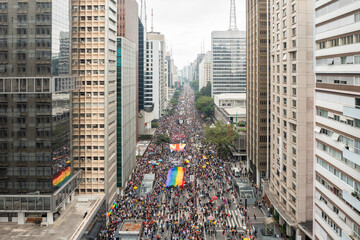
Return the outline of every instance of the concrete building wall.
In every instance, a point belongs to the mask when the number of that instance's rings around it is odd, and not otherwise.
[[[312,222],[313,192],[313,150],[314,102],[313,39],[313,1],[294,1],[285,0],[270,2],[270,22],[271,86],[271,147],[270,192],[266,193],[270,195],[271,202],[280,218],[280,224],[284,224],[288,236],[296,237],[298,236],[305,237],[305,232],[299,229],[301,225],[307,225]]]
[[[316,73],[315,132],[315,176],[314,183],[315,187],[314,200],[314,239],[360,239],[360,233],[360,108],[360,56],[358,50],[360,46],[360,33],[359,16],[360,2],[341,0],[329,3],[315,2],[315,18],[316,65],[315,69]]]
[[[270,153],[270,137],[268,132],[270,127],[269,102],[269,96],[270,86],[268,76],[270,69],[269,65],[268,46],[269,43],[267,26],[270,19],[268,14],[267,1],[263,0],[259,1],[247,1],[247,76],[247,112],[247,148],[248,156],[253,174],[253,178],[260,187],[261,182],[261,178],[269,177],[268,164]]]
[[[71,13],[73,18],[73,29],[72,33],[73,47],[72,55],[73,61],[73,71],[84,77],[83,86],[78,92],[74,92],[72,101],[77,107],[76,111],[80,111],[80,114],[73,116],[73,126],[80,126],[77,128],[73,127],[73,139],[72,143],[73,147],[74,168],[84,170],[84,181],[79,188],[79,194],[91,194],[106,193],[106,204],[109,205],[113,203],[116,193],[116,40],[117,4],[110,0],[88,1],[73,0]]]

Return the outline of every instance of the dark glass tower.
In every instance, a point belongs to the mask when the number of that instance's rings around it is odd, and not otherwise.
[[[145,41],[144,26],[139,18],[139,32],[138,37],[139,35],[138,48],[138,96],[138,107],[139,111],[144,109],[144,45]]]
[[[70,114],[71,104],[70,100],[71,90],[82,83],[76,78],[71,76],[70,53],[71,46],[69,37],[71,28],[70,9],[70,1],[58,0],[43,2],[32,0],[24,2],[9,0],[2,3],[0,11],[0,212],[7,211],[37,211],[54,209],[59,202],[52,204],[48,198],[30,198],[26,200],[26,204],[15,198],[6,198],[6,195],[43,194],[51,195],[68,181],[71,177],[70,136]],[[7,204],[12,201],[11,208]]]

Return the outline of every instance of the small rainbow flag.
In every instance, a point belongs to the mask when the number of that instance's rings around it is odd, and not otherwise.
[[[169,169],[167,176],[166,187],[179,186],[183,186],[183,182],[184,174],[185,169],[182,167],[177,167]]]

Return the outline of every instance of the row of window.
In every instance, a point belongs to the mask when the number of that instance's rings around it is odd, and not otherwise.
[[[9,176],[52,176],[52,168],[50,167],[38,167],[38,165],[35,169],[35,167],[13,167],[15,168],[10,167],[6,168],[6,175]]]
[[[92,21],[92,20],[96,21],[101,20],[99,21],[103,21],[105,20],[105,16],[90,16],[84,17],[86,16],[80,16],[80,20],[83,21],[85,21],[87,17],[87,21]],[[79,21],[77,20],[79,19],[78,16],[73,16],[72,18],[73,22]]]
[[[101,138],[99,139],[104,139],[104,135],[86,135],[86,138],[89,139],[97,139]],[[73,139],[80,139],[78,138],[82,139],[85,139],[85,135],[73,135]]]
[[[86,146],[86,149],[85,146],[73,146],[73,149],[76,150],[80,149],[84,150],[85,149],[89,150],[93,149],[95,150],[99,149],[104,150],[104,146]]]
[[[87,125],[83,124],[75,124],[74,123],[73,128],[85,128],[86,125],[86,128],[104,128],[104,124],[85,124]]]
[[[337,38],[329,40],[319,41],[317,42],[317,46],[316,44],[318,50],[321,49],[329,48],[334,47],[346,45],[358,43],[360,43],[360,33],[356,33],[358,34],[354,34]]]
[[[105,11],[105,5],[86,5],[88,6],[83,5],[79,6],[78,5],[74,5],[73,4],[72,9],[74,12],[79,10],[82,11],[88,10],[89,11],[95,10],[96,11]]]
[[[320,116],[332,119],[333,120],[338,121],[345,124],[355,127],[360,128],[360,119],[356,119],[352,120],[348,119],[345,121],[341,119],[339,115],[334,114],[325,110],[319,109],[317,107],[317,115]]]
[[[17,181],[13,182],[7,181],[1,181],[0,184],[0,188],[17,189],[27,189],[31,190],[40,189],[51,189],[52,187],[52,183],[49,181],[41,181],[37,182],[27,181]],[[30,202],[29,203],[30,205]]]

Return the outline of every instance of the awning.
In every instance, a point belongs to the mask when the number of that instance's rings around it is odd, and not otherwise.
[[[267,217],[269,218],[265,218],[264,221],[264,225],[268,225],[275,222],[273,218],[271,217]]]
[[[333,140],[338,141],[339,135],[339,134],[334,132],[332,136],[331,137]]]
[[[321,127],[317,126],[315,126],[315,132],[320,133],[321,129]]]

